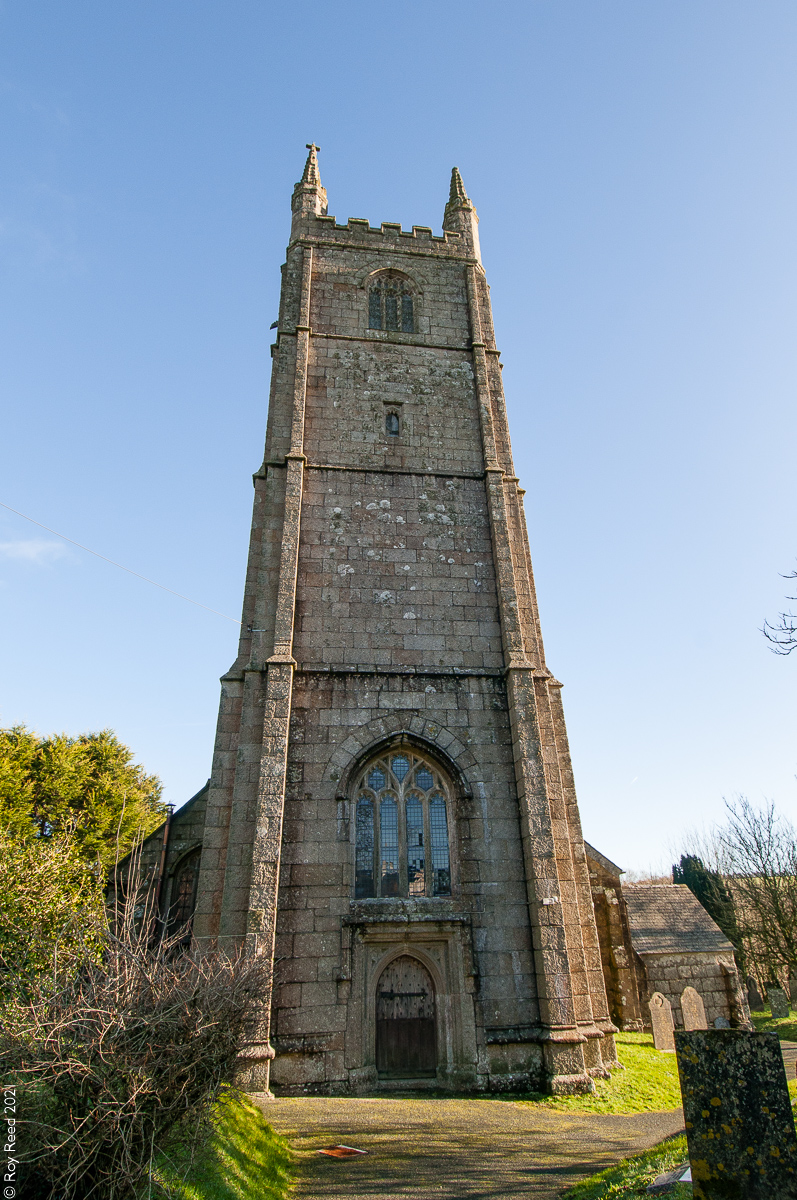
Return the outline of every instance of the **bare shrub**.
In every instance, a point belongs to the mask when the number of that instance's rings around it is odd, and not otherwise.
[[[223,1086],[234,1082],[236,1061],[251,1029],[255,1005],[267,977],[264,959],[243,954],[184,952],[185,930],[168,939],[153,938],[153,892],[134,884],[126,900],[98,929],[90,923],[69,931],[71,947],[82,937],[86,950],[80,969],[60,967],[56,953],[50,977],[22,977],[0,1016],[0,1048],[21,1089],[20,1130],[29,1177],[28,1193],[68,1200],[131,1200],[147,1191],[153,1158],[178,1142],[197,1143]],[[97,959],[98,936],[103,949]]]

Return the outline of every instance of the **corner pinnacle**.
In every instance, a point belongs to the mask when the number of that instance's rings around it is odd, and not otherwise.
[[[471,203],[467,195],[459,169],[455,166],[452,170],[450,192],[448,206],[471,206]]]
[[[318,164],[317,155],[321,148],[312,143],[306,147],[309,151],[301,181],[302,184],[309,184],[312,186],[320,186],[320,176],[318,168]]]
[[[295,214],[300,214],[321,216],[327,214],[327,193],[321,184],[317,156],[320,148],[316,144],[312,143],[306,146],[309,152],[301,179],[294,188],[292,200],[292,209]]]

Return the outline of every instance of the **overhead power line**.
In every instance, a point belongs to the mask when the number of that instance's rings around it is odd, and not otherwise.
[[[0,506],[67,542],[108,563],[166,592],[236,624],[241,626],[241,622],[171,589],[113,560],[70,538],[0,501]]]

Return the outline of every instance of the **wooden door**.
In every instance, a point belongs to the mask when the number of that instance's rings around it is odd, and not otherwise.
[[[433,1077],[436,1072],[435,1005],[434,987],[430,975],[418,960],[406,955],[392,961],[381,975],[377,989],[376,1057],[378,1073],[395,1077]]]

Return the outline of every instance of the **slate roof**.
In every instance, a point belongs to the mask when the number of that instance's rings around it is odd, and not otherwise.
[[[632,945],[638,954],[700,952],[727,953],[732,951],[732,945],[686,885],[648,884],[623,883],[622,893],[627,905]]]

